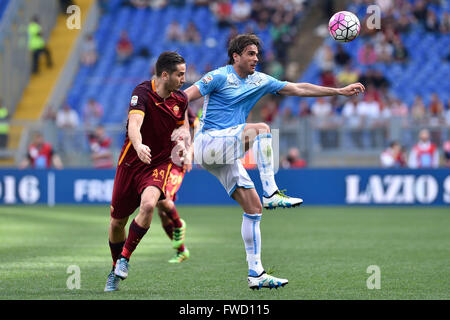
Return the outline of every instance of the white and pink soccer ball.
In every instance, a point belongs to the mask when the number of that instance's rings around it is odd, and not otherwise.
[[[336,41],[341,42],[348,42],[354,40],[358,35],[361,29],[360,22],[357,16],[351,12],[345,11],[341,11],[334,14],[329,21],[328,27],[330,34]]]

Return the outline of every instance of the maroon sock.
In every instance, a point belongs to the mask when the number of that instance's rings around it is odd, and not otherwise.
[[[173,239],[173,230],[174,226],[172,222],[168,222],[170,223],[166,225],[163,225],[163,228],[170,239]]]
[[[175,204],[174,206],[171,210],[166,212],[167,216],[173,221],[173,225],[175,228],[179,228],[182,227],[182,222],[181,224],[180,218],[176,209],[176,208]]]
[[[125,241],[117,243],[111,243],[109,240],[109,245],[113,262],[114,267],[116,263],[116,262],[120,255],[123,249],[123,247],[125,243]]]
[[[129,259],[131,255],[136,248],[140,241],[146,233],[147,232],[149,228],[143,228],[138,225],[135,221],[134,218],[131,224],[130,224],[128,237],[123,248],[121,255],[127,259]]]

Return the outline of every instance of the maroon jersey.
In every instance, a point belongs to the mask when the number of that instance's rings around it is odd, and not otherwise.
[[[138,113],[143,115],[144,119],[141,127],[142,143],[150,148],[151,156],[151,167],[155,167],[171,159],[171,153],[175,143],[171,141],[171,137],[173,130],[184,124],[185,114],[187,108],[188,102],[187,96],[181,91],[172,92],[168,98],[164,99],[159,96],[155,90],[155,80],[143,82],[136,87],[133,92],[129,108],[129,114]],[[125,140],[119,159],[118,166],[122,165],[131,166],[148,166],[140,160],[128,137],[128,122],[127,124],[127,134]]]

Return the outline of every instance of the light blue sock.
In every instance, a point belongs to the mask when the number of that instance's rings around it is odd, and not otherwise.
[[[249,276],[257,276],[261,274],[264,270],[261,261],[261,243],[260,222],[262,214],[251,214],[243,213],[243,219],[241,229],[241,233],[244,243],[247,256],[247,260],[249,269]]]
[[[256,161],[260,175],[261,180],[263,189],[263,194],[265,197],[269,197],[278,190],[278,188],[274,178],[274,160],[272,144],[272,133],[265,133],[263,134],[259,134],[255,139],[253,144],[253,148],[254,158]]]

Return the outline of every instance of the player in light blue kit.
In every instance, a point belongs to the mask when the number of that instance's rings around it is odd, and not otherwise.
[[[244,241],[249,270],[248,277],[248,286],[253,289],[266,288],[276,288],[287,284],[288,280],[274,277],[265,273],[261,260],[261,243],[260,222],[262,214],[262,205],[253,183],[239,159],[252,147],[263,187],[263,208],[272,209],[279,207],[287,208],[299,206],[304,200],[298,198],[288,197],[278,189],[274,177],[274,165],[270,127],[264,123],[245,123],[249,113],[260,98],[268,93],[304,97],[313,97],[339,95],[351,96],[365,91],[363,84],[355,83],[339,89],[319,86],[307,83],[297,83],[283,82],[255,70],[258,60],[260,41],[256,35],[244,34],[236,37],[230,42],[228,50],[229,64],[208,73],[200,80],[186,90],[189,102],[204,96],[203,112],[200,121],[200,128],[194,139],[194,154],[196,162],[218,178],[230,196],[237,201],[244,211],[241,232]]]

